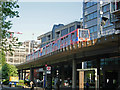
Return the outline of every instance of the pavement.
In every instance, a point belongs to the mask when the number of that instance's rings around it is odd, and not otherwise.
[[[18,87],[11,87],[4,85],[3,84],[3,89],[0,84],[0,90],[31,90],[31,88],[29,87],[22,88]],[[34,90],[43,90],[43,88],[39,87],[34,87]]]
[[[30,90],[30,88],[25,88],[13,87],[9,87],[5,85],[3,85],[3,89],[0,84],[0,90]]]
[[[3,84],[3,89],[0,84],[0,90],[31,90],[31,88],[29,87],[22,88],[18,87],[11,87],[4,85]],[[34,90],[46,90],[40,87],[34,87]],[[71,90],[73,89],[67,88],[62,88],[59,90]],[[56,90],[54,89],[53,89],[51,90]]]

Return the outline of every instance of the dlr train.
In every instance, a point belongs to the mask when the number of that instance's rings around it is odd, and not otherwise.
[[[90,40],[90,33],[88,29],[77,29],[63,36],[52,42],[48,44],[36,51],[32,52],[32,53],[27,55],[26,58],[27,61],[35,59],[43,56],[49,54],[58,50],[60,50],[66,47],[77,44],[80,42],[85,42]]]

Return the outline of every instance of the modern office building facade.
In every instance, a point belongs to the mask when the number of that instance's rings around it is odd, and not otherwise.
[[[115,25],[117,24],[119,26],[118,24],[120,20],[114,21],[117,23],[113,23],[114,20],[113,15],[114,14],[115,14],[118,16],[120,16],[120,13],[117,12],[117,14],[116,13],[112,12],[111,14],[111,3],[115,3],[115,1],[112,1],[112,2],[109,0],[110,1],[102,0],[98,0],[98,2],[94,0],[84,0],[83,5],[83,27],[88,29],[90,30],[90,34],[91,40],[96,39],[102,36],[110,35],[112,34],[116,34],[116,32]],[[100,58],[94,60],[90,60],[86,61],[86,67],[87,69],[92,68],[97,68],[97,66],[98,64],[100,68],[98,69],[100,70],[99,74],[97,78],[99,78],[99,88],[114,88],[115,90],[118,89],[120,82],[120,64],[120,55],[118,54],[117,53],[114,57],[110,56],[104,57],[106,58]],[[90,87],[94,82],[95,84],[95,79],[93,73],[95,72],[92,72],[88,71],[90,75],[88,75],[89,77],[85,80],[88,81],[90,83]],[[102,17],[108,18],[107,19],[103,26],[102,24]],[[118,42],[118,51],[119,49],[119,40]],[[118,3],[117,4],[118,6]]]
[[[102,1],[104,2],[100,3],[100,0],[99,1],[99,2],[96,1],[95,3],[95,0],[84,0],[83,5],[83,27],[88,29],[90,30],[90,34],[91,40],[95,39],[99,37],[100,33],[101,32],[103,36],[106,35],[107,35],[111,34],[115,32],[114,29],[115,31],[113,24],[111,22],[110,6],[110,2],[108,2],[104,0]],[[103,17],[105,17],[109,19],[107,20],[105,25],[101,26],[102,18]],[[102,28],[102,33],[101,31]]]

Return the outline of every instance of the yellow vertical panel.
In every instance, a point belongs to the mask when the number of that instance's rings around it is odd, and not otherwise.
[[[86,47],[87,46],[87,42],[82,42],[82,47]]]
[[[84,71],[80,71],[79,74],[79,90],[84,90]]]
[[[87,46],[91,46],[92,45],[92,41],[91,40],[86,42],[88,43]]]

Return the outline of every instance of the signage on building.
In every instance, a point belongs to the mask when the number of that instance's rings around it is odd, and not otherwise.
[[[51,71],[51,67],[49,66],[47,66],[47,70],[50,71]]]
[[[51,74],[51,67],[49,66],[47,66],[47,71],[46,72],[47,74]]]

